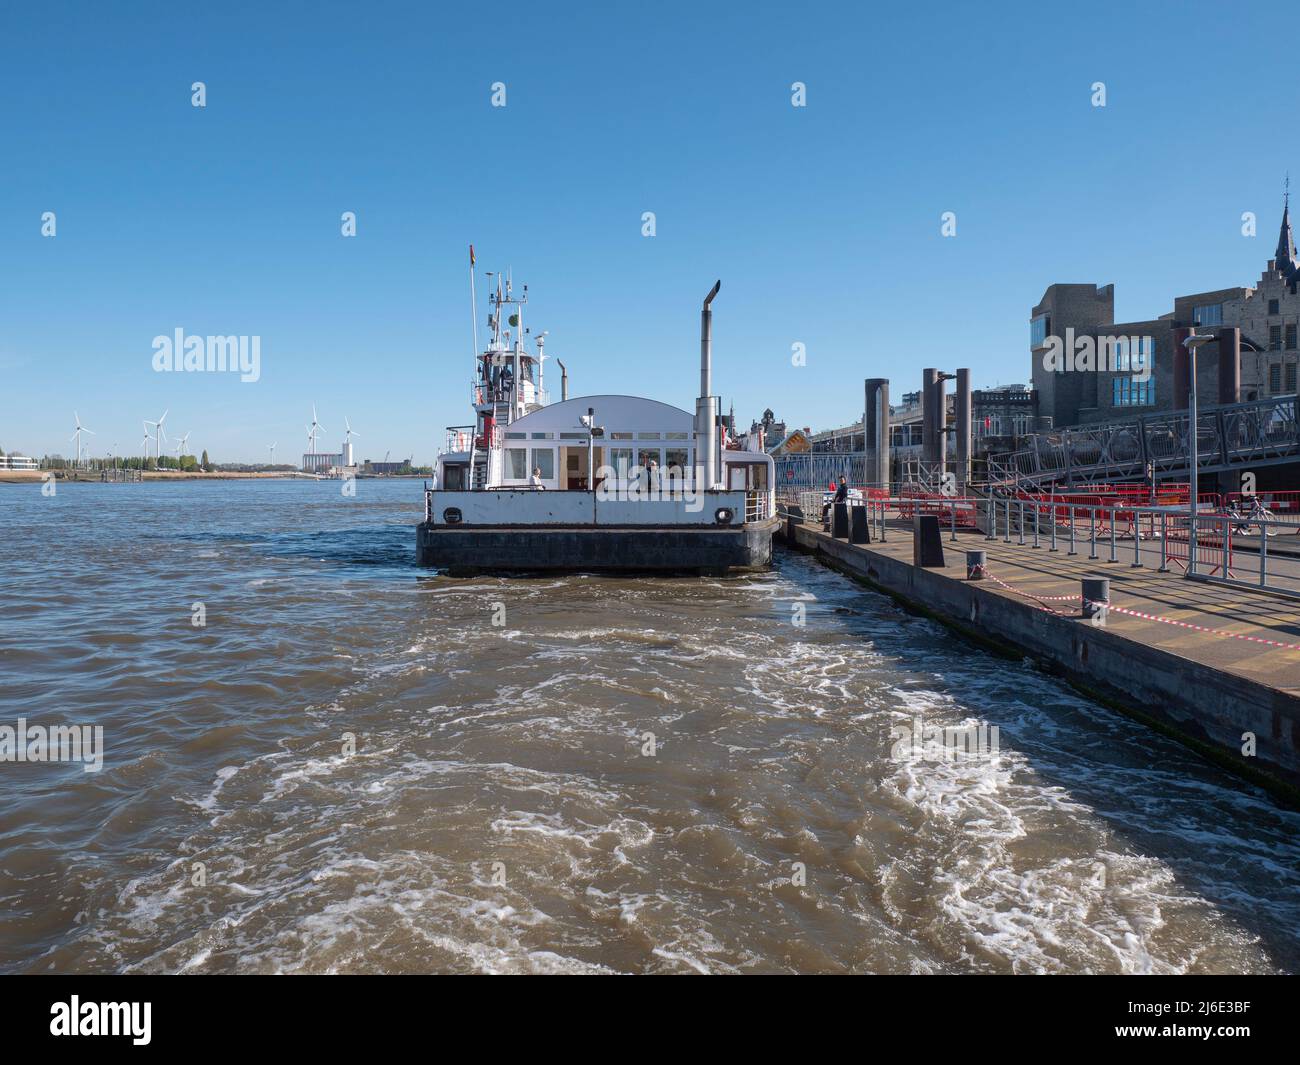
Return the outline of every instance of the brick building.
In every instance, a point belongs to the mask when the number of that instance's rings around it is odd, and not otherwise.
[[[1181,341],[1191,329],[1218,334],[1220,342],[1204,347],[1198,356],[1197,389],[1202,404],[1248,401],[1297,391],[1297,326],[1300,321],[1300,268],[1290,221],[1287,196],[1276,251],[1255,286],[1229,288],[1175,297],[1173,310],[1155,319],[1120,323],[1114,321],[1114,285],[1051,284],[1031,314],[1032,377],[1039,415],[1055,427],[1126,419],[1154,411],[1187,408],[1187,395],[1175,395],[1174,382]],[[1053,355],[1090,342],[1097,361],[1083,369],[1061,367]]]

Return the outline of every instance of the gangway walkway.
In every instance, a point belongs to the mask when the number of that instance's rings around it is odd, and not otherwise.
[[[1022,450],[990,459],[990,478],[1023,487],[1056,483],[1069,485],[1100,481],[1142,480],[1149,464],[1158,479],[1187,478],[1190,471],[1190,417],[1187,409],[1147,415],[1128,421],[1071,427],[1032,434]],[[1197,418],[1198,469],[1203,473],[1254,470],[1265,466],[1300,462],[1300,421],[1297,417],[1297,395],[1289,394],[1237,404],[1200,407]]]

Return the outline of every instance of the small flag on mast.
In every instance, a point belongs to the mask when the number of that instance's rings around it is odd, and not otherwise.
[[[476,263],[474,251],[472,243],[469,247],[470,256],[470,260],[471,266],[472,268]]]

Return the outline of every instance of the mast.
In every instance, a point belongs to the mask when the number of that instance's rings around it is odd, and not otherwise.
[[[471,298],[472,340],[472,357],[476,366],[479,353],[477,337],[477,316],[475,286],[475,255],[473,245],[469,244],[469,251],[470,262],[469,269],[469,275],[471,287]]]

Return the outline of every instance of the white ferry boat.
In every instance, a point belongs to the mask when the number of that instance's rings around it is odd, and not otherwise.
[[[727,440],[711,378],[711,305],[721,282],[709,292],[702,309],[700,388],[694,413],[656,400],[612,393],[569,398],[565,364],[560,402],[550,404],[544,386],[545,333],[530,337],[522,322],[528,289],[517,297],[499,275],[490,298],[490,340],[476,360],[471,390],[474,423],[449,427],[446,450],[438,456],[434,485],[426,487],[425,519],[417,529],[417,562],[457,575],[546,571],[722,574],[768,567],[776,524],[772,457]]]

